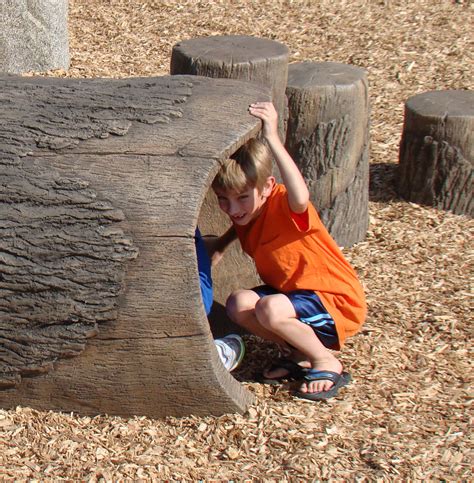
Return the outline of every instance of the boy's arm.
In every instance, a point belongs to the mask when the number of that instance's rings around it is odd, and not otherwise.
[[[210,257],[212,266],[216,266],[223,256],[226,249],[237,237],[237,235],[233,226],[231,226],[225,233],[220,236],[208,235],[203,237],[204,242],[209,256]]]
[[[290,208],[294,213],[303,213],[307,208],[309,200],[309,192],[305,181],[300,171],[280,140],[278,132],[278,116],[276,110],[271,102],[257,102],[250,105],[249,109],[249,113],[263,121],[263,135],[267,142],[273,154],[281,175],[284,184],[288,193],[288,200]]]

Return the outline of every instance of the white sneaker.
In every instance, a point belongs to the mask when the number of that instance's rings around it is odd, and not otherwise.
[[[243,340],[238,334],[231,334],[219,339],[215,339],[216,348],[222,362],[227,370],[231,371],[238,367],[242,360],[245,354],[245,345]]]

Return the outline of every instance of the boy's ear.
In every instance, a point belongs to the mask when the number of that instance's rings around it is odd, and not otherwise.
[[[270,196],[271,193],[275,184],[275,179],[273,176],[269,176],[266,181],[263,187],[261,195],[264,197],[266,197]]]

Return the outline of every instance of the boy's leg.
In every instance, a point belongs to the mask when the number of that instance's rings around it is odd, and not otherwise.
[[[318,370],[332,371],[338,373],[342,373],[342,366],[338,359],[325,347],[316,335],[313,328],[297,319],[297,315],[294,307],[289,298],[283,294],[277,294],[264,297],[258,300],[255,306],[255,316],[262,328],[292,345],[306,357],[313,369]],[[327,380],[313,381],[308,385],[304,382],[299,391],[311,393],[327,391],[332,387],[333,383]]]
[[[246,290],[238,290],[232,293],[227,300],[226,305],[227,312],[231,320],[251,333],[260,337],[266,340],[272,341],[285,346],[285,341],[275,333],[263,327],[258,320],[255,314],[255,307],[260,298],[260,297],[254,290]]]
[[[211,262],[199,228],[196,228],[195,233],[195,247],[196,251],[201,295],[206,314],[209,315],[213,302],[213,290],[211,272]]]

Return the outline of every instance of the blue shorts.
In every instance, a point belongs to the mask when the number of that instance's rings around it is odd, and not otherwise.
[[[319,297],[314,291],[308,290],[297,290],[286,293],[281,292],[268,285],[262,285],[252,289],[260,298],[270,295],[281,293],[288,297],[294,308],[298,319],[302,322],[310,326],[324,346],[328,348],[335,348],[339,346],[339,343],[334,320],[324,307]]]

